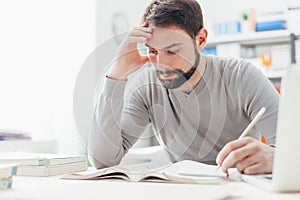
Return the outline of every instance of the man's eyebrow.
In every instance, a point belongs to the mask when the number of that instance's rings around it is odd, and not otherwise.
[[[145,46],[149,48],[154,48],[152,47],[146,43]]]
[[[164,49],[168,49],[173,47],[176,46],[182,45],[184,43],[174,43],[170,45],[163,48]],[[148,44],[146,44],[144,45],[150,48],[152,48],[155,49]]]
[[[173,47],[176,46],[182,45],[184,43],[174,43],[170,45],[163,48],[164,49],[168,49]]]

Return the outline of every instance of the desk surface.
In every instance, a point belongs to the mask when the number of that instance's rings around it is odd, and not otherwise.
[[[14,177],[12,189],[0,191],[0,200],[12,200],[55,199],[66,199],[70,200],[85,199],[89,200],[100,199],[126,199],[130,200],[141,199],[145,200],[146,199],[156,200],[164,198],[169,199],[221,199],[227,200],[246,199],[300,199],[300,193],[285,193],[287,194],[269,192],[252,186],[243,182],[230,182],[220,185],[206,185],[182,184],[160,183],[135,183],[116,180],[95,180],[89,181],[67,180],[63,180],[56,176],[57,177]]]

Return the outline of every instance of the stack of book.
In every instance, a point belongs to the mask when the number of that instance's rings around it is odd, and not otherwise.
[[[13,179],[13,175],[16,175],[17,171],[17,165],[15,164],[0,164],[0,190],[5,189],[11,188],[12,186]]]
[[[0,153],[0,164],[3,163],[9,164],[10,163],[18,163],[18,169],[16,175],[23,176],[48,176],[59,175],[74,172],[83,171],[87,169],[87,163],[86,156],[82,155],[69,155],[55,154],[33,153],[27,153],[11,152],[7,153]]]
[[[27,132],[16,130],[7,130],[9,129],[1,130],[0,128],[0,140],[29,140],[31,139],[31,134]]]
[[[264,31],[279,30],[286,29],[287,27],[287,18],[285,14],[280,12],[276,13],[270,13],[262,15],[259,15],[256,19],[256,30],[257,32]]]

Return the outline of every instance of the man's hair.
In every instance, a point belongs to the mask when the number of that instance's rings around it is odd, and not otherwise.
[[[203,28],[203,19],[202,12],[201,8],[199,4],[196,0],[153,0],[150,4],[146,9],[144,14],[142,18],[142,23],[148,22],[153,24],[158,27],[164,28],[172,25],[182,29],[188,33],[192,38],[195,38],[200,29]]]

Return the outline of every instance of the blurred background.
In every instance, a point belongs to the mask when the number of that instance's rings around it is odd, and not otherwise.
[[[17,133],[11,138],[0,137],[0,151],[25,151],[69,153],[85,153],[85,149],[78,135],[74,120],[73,109],[73,91],[79,71],[86,60],[97,47],[109,40],[114,42],[112,49],[116,48],[123,37],[112,37],[124,32],[132,26],[138,25],[141,16],[149,0],[129,0],[125,1],[117,0],[106,1],[100,0],[0,0],[0,129],[2,133]],[[298,38],[300,33],[298,22],[300,18],[300,0],[253,0],[249,1],[227,0],[225,6],[220,6],[220,1],[212,0],[203,0],[199,1],[202,6],[205,21],[205,25],[209,32],[208,42],[205,53],[223,56],[241,57],[248,59],[262,69],[280,93],[280,80],[287,68],[300,59],[299,52],[300,46]],[[95,76],[90,78],[90,82],[86,87],[93,86],[97,79],[96,75],[104,69],[100,58],[95,61]],[[138,141],[137,146],[148,146],[156,143],[153,138]],[[80,103],[90,102],[93,97],[88,97]],[[149,128],[144,135],[151,135],[151,128]],[[85,126],[89,123],[87,118]]]

